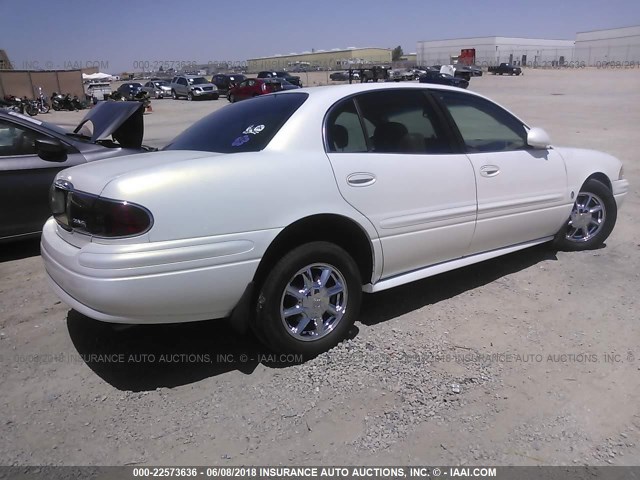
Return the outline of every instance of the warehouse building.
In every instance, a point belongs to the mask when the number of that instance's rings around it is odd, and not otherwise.
[[[548,65],[563,64],[572,60],[574,45],[574,40],[558,40],[526,38],[491,36],[459,39],[428,41],[419,41],[417,47],[417,64],[423,66],[455,63],[464,51],[470,51],[475,50],[475,64],[481,66],[495,65],[506,62],[521,66]]]
[[[346,49],[316,50],[299,53],[292,53],[285,55],[276,55],[267,57],[255,58],[247,60],[247,66],[248,72],[253,73],[265,70],[277,70],[316,69],[331,70],[347,68],[351,65],[373,64],[377,65],[390,64],[392,53],[391,49],[379,48],[362,48],[350,47]]]
[[[603,30],[599,30],[577,33],[575,45],[575,60],[582,62],[590,66],[599,66],[611,62],[618,62],[630,64],[640,65],[640,26],[633,26]]]

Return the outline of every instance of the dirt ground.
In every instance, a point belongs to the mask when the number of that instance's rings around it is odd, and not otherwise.
[[[180,465],[293,464],[572,465],[640,465],[640,320],[640,229],[638,225],[640,172],[640,70],[577,70],[527,70],[522,78],[486,76],[472,79],[470,89],[491,97],[533,125],[546,128],[554,144],[599,149],[621,158],[632,187],[605,248],[583,253],[556,252],[541,246],[363,298],[364,308],[351,340],[303,365],[269,354],[251,337],[238,337],[223,321],[119,329],[88,319],[61,303],[47,288],[37,241],[0,245],[0,465]],[[145,115],[147,144],[161,146],[198,118],[228,103],[223,99],[209,102],[153,101],[153,113]],[[37,118],[72,127],[83,113],[57,112]]]

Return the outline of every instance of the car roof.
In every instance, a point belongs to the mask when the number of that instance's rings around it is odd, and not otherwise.
[[[435,84],[406,83],[388,82],[375,82],[373,83],[359,83],[339,85],[334,85],[311,87],[296,90],[295,92],[299,93],[304,92],[309,94],[315,101],[324,99],[334,102],[344,97],[362,92],[384,90],[411,89],[447,90],[474,95],[481,96],[473,92],[450,86]]]
[[[372,91],[397,90],[401,89],[438,90],[442,90],[455,92],[466,95],[470,95],[483,98],[499,106],[508,111],[526,126],[527,124],[508,108],[500,104],[489,98],[472,91],[453,86],[437,84],[385,82],[377,82],[375,83],[359,83],[351,84],[310,87],[299,89],[277,92],[269,95],[285,95],[305,93],[309,94],[309,99],[305,104],[313,103],[316,108],[327,110],[333,104],[346,97],[360,93]],[[304,104],[301,108],[305,108]]]

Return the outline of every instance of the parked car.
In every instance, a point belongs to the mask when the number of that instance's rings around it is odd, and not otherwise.
[[[465,65],[465,68],[469,70],[471,74],[472,77],[482,76],[483,72],[481,68],[475,65]]]
[[[5,206],[0,224],[0,241],[18,240],[39,234],[50,213],[48,201],[50,188],[56,174],[64,168],[106,158],[148,151],[142,144],[143,132],[143,105],[137,102],[99,102],[84,118],[73,133],[55,125],[13,112],[0,110],[0,200]],[[90,121],[93,125],[93,133],[83,133],[83,126]]]
[[[136,324],[195,321],[229,316],[240,330],[248,324],[273,350],[313,355],[331,348],[345,337],[359,314],[362,292],[376,292],[546,242],[567,250],[598,249],[611,233],[628,187],[620,161],[608,154],[582,149],[552,147],[548,135],[540,128],[530,127],[504,108],[475,93],[439,85],[380,83],[311,88],[265,95],[219,109],[188,128],[161,151],[70,168],[57,175],[51,197],[53,216],[43,227],[42,256],[54,293],[78,312],[105,322]]]
[[[426,83],[446,85],[467,89],[469,82],[461,78],[459,78],[443,73],[432,71],[428,71],[419,77],[419,83]]]
[[[335,81],[347,81],[349,80],[349,76],[348,72],[342,71],[336,71],[338,72],[334,72],[329,75],[330,80]]]
[[[97,101],[105,100],[109,98],[113,92],[111,86],[110,82],[101,82],[95,81],[88,84],[85,88],[86,94],[92,98],[93,103],[97,103]]]
[[[258,73],[257,78],[281,78],[292,84],[297,86],[302,87],[302,83],[299,76],[294,76],[285,71],[262,71]]]
[[[330,80],[335,81],[348,81],[349,79],[349,71],[336,71],[338,72],[334,72],[329,75]],[[351,70],[353,71],[351,73],[352,77],[352,81],[358,80],[359,81],[360,80],[360,76],[359,72]]]
[[[188,100],[201,99],[210,99],[217,100],[219,97],[219,93],[217,87],[205,79],[204,77],[195,75],[177,75],[172,80],[170,84],[172,96],[175,99],[179,99],[180,97],[184,97]]]
[[[115,93],[121,97],[127,100],[131,100],[135,99],[138,94],[143,91],[143,87],[141,83],[135,82],[130,82],[122,84],[118,87]]]
[[[413,71],[406,69],[393,69],[388,72],[389,76],[388,80],[397,82],[402,81],[408,81],[416,79]]]
[[[169,82],[162,80],[151,80],[146,82],[142,88],[143,91],[147,92],[150,96],[154,98],[159,99],[167,98],[172,96],[171,86],[170,86]]]
[[[506,74],[519,76],[522,72],[521,68],[507,63],[502,63],[498,66],[488,66],[488,72],[497,75],[502,75]]]
[[[232,87],[229,91],[227,98],[232,103],[254,97],[283,90],[283,86],[286,82],[282,79],[270,78],[258,79],[260,78],[249,78]],[[287,84],[294,88],[299,88],[290,84],[289,84]]]
[[[218,89],[221,94],[225,94],[229,91],[231,87],[238,84],[246,79],[246,76],[241,74],[217,74],[213,75],[211,83],[213,83]]]

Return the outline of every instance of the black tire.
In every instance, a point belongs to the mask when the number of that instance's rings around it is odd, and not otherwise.
[[[38,109],[37,105],[30,103],[28,104],[27,104],[25,109],[29,116],[35,116],[37,115],[39,110]]]
[[[362,284],[359,270],[355,262],[347,252],[335,244],[320,241],[305,244],[294,249],[277,262],[260,286],[256,309],[256,317],[252,327],[256,332],[256,336],[275,351],[280,352],[302,354],[306,360],[330,349],[346,337],[358,315],[362,296]],[[291,332],[281,312],[288,308],[298,308],[301,313],[288,316],[297,327],[304,323],[300,334]],[[313,282],[313,291],[307,291],[307,286],[301,283],[305,277],[303,270],[310,271]],[[287,293],[287,286],[299,285],[301,298]],[[319,284],[322,271],[330,271],[332,276],[327,276],[324,285]],[[318,333],[318,319],[322,319],[322,325],[328,330]],[[330,305],[334,310],[343,311],[341,316],[329,312]],[[338,293],[332,294],[326,289],[339,288]],[[320,315],[313,319],[311,315]]]
[[[579,251],[599,248],[611,234],[617,219],[617,204],[611,191],[604,183],[592,178],[585,182],[577,196],[569,219],[556,235],[553,243],[555,248],[566,251]],[[584,226],[586,222],[591,222]]]
[[[229,102],[231,103],[235,103],[236,99],[234,94],[229,94],[228,97]]]
[[[213,100],[217,100],[219,99],[219,95],[214,95],[213,98]]]
[[[175,90],[172,90],[171,95],[172,93],[172,97],[174,100],[178,100],[179,98]]]
[[[188,92],[187,96],[187,100],[189,101],[193,101],[194,97],[193,98],[193,94],[192,92]]]

